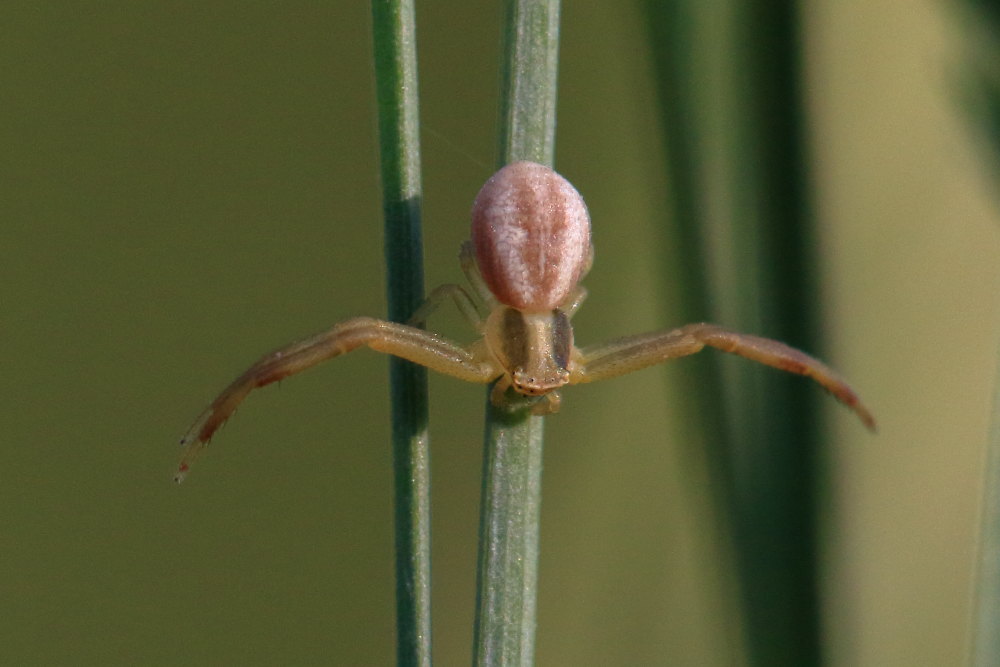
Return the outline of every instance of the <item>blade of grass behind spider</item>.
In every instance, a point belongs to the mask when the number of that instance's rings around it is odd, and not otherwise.
[[[421,185],[419,155],[419,130],[414,7],[411,0],[373,0],[372,6],[381,170],[385,224],[385,247],[389,320],[406,321],[424,299],[420,216]],[[430,572],[430,488],[427,381],[425,369],[392,356],[390,364],[394,490],[397,620],[397,665],[429,667],[431,663]]]
[[[998,366],[994,389],[994,397],[992,423],[988,441],[978,549],[978,560],[974,584],[974,607],[972,625],[972,657],[971,664],[977,667],[987,667],[1000,664],[1000,606],[1000,366]]]
[[[972,623],[972,665],[983,667],[1000,664],[1000,575],[1000,364],[995,379],[993,413],[986,460],[977,569],[974,584],[974,615]],[[967,0],[966,22],[971,39],[967,39],[968,53],[962,93],[974,125],[971,132],[977,137],[976,145],[984,150],[984,167],[993,177],[1000,173],[1000,62],[1000,2],[993,0]],[[998,182],[995,178],[986,182]]]
[[[533,662],[535,625],[543,430],[543,419],[522,408],[511,412],[496,408],[487,397],[481,509],[473,661],[475,665],[507,665],[530,666]],[[500,165],[524,159],[552,166],[554,149],[559,3],[555,0],[506,0],[504,18],[499,111]]]
[[[789,342],[811,352],[818,352],[810,213],[806,181],[807,165],[804,151],[797,8],[793,2],[703,3],[687,0],[663,3],[646,1],[659,82],[674,205],[672,213],[683,247],[687,285],[694,286],[687,300],[688,315]],[[818,438],[816,397],[792,378],[750,365],[718,359],[701,366],[709,377],[696,399],[713,443],[710,467],[735,559],[745,648],[753,665],[821,663],[817,577],[815,507]]]

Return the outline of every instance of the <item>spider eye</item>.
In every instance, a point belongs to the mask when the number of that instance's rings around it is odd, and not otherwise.
[[[561,369],[554,369],[551,375],[541,376],[528,375],[522,370],[515,370],[512,374],[512,382],[513,386],[517,392],[525,395],[536,396],[542,395],[565,385],[568,381],[569,375],[568,371]]]

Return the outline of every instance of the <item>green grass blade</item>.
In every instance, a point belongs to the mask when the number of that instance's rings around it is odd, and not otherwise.
[[[1000,539],[1000,365],[997,366],[995,379],[993,412],[985,469],[977,568],[975,576],[971,663],[977,667],[985,667],[1000,664]],[[984,159],[984,167],[993,178],[1000,174],[1000,63],[1000,2],[985,0],[967,0],[968,12],[966,17],[973,38],[968,40],[969,50],[966,66],[964,100],[975,126],[973,130]]]
[[[484,666],[531,665],[533,661],[535,625],[543,433],[542,418],[523,412],[506,414],[489,404],[485,440],[477,580],[477,602],[475,626],[474,664]]]
[[[373,0],[372,6],[385,234],[385,252],[387,272],[388,316],[393,321],[406,321],[424,299],[420,217],[421,193],[415,23],[413,0]],[[424,368],[394,357],[390,359],[396,561],[397,633],[397,664],[428,667],[431,663],[430,568],[430,479],[427,380]]]
[[[557,87],[558,51],[559,2],[552,0],[506,0],[502,47],[503,55],[499,117],[499,166],[518,160],[528,160],[552,166],[554,157]]]
[[[492,405],[487,396],[483,478],[477,580],[477,598],[473,662],[477,665],[532,665],[534,648],[543,429],[543,419],[521,410],[508,413]],[[552,165],[554,149],[559,3],[555,0],[508,0],[505,11],[500,106],[500,165],[523,159]]]
[[[673,213],[687,260],[688,316],[783,340],[811,352],[818,352],[810,210],[801,108],[797,13],[794,2],[710,3],[688,2],[660,3],[646,2],[660,87],[671,177],[676,195]],[[719,389],[695,395],[711,432],[719,510],[726,513],[737,568],[746,646],[752,664],[818,664],[822,658],[817,582],[815,506],[818,440],[816,392],[803,391],[796,379],[727,358],[702,365],[711,377],[700,385]]]
[[[988,445],[981,516],[980,541],[978,547],[978,561],[975,582],[975,606],[972,626],[973,640],[971,664],[977,667],[985,667],[1000,664],[1000,567],[1000,379],[998,379],[994,391],[993,419]],[[998,367],[996,376],[1000,378],[1000,368]]]

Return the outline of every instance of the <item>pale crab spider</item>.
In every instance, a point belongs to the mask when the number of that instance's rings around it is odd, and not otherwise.
[[[735,332],[707,323],[690,324],[677,329],[630,336],[583,348],[575,346],[570,320],[587,293],[578,283],[591,266],[590,219],[583,198],[568,181],[548,167],[530,162],[518,162],[505,166],[489,179],[477,196],[472,211],[471,241],[464,243],[459,257],[473,294],[455,283],[437,287],[410,320],[419,324],[443,301],[452,298],[481,337],[465,346],[414,326],[362,316],[339,323],[329,330],[266,355],[221,392],[181,440],[185,450],[175,479],[181,482],[191,462],[251,390],[295,374],[361,346],[388,353],[466,381],[484,384],[497,380],[490,399],[501,406],[510,387],[522,395],[543,397],[531,408],[538,414],[555,412],[559,405],[558,389],[564,385],[590,382],[626,374],[661,362],[699,352],[707,345],[783,370],[810,377],[856,412],[867,427],[874,429],[875,420],[848,385],[823,363],[780,342]]]

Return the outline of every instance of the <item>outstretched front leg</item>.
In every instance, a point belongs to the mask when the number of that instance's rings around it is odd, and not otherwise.
[[[192,462],[208,443],[214,433],[234,412],[252,390],[283,379],[362,346],[397,356],[466,381],[486,384],[499,375],[500,371],[495,369],[490,357],[479,344],[466,348],[427,331],[404,325],[368,317],[358,317],[339,324],[327,331],[275,351],[263,357],[223,390],[198,418],[180,441],[185,448],[175,481],[182,481]]]
[[[570,384],[584,383],[625,374],[665,361],[697,353],[707,345],[731,353],[783,370],[812,378],[840,401],[852,409],[868,428],[875,430],[875,420],[852,389],[831,369],[813,357],[778,341],[735,332],[710,324],[690,324],[675,330],[638,335],[613,340],[603,344],[582,348],[578,353],[575,366],[570,375]]]

